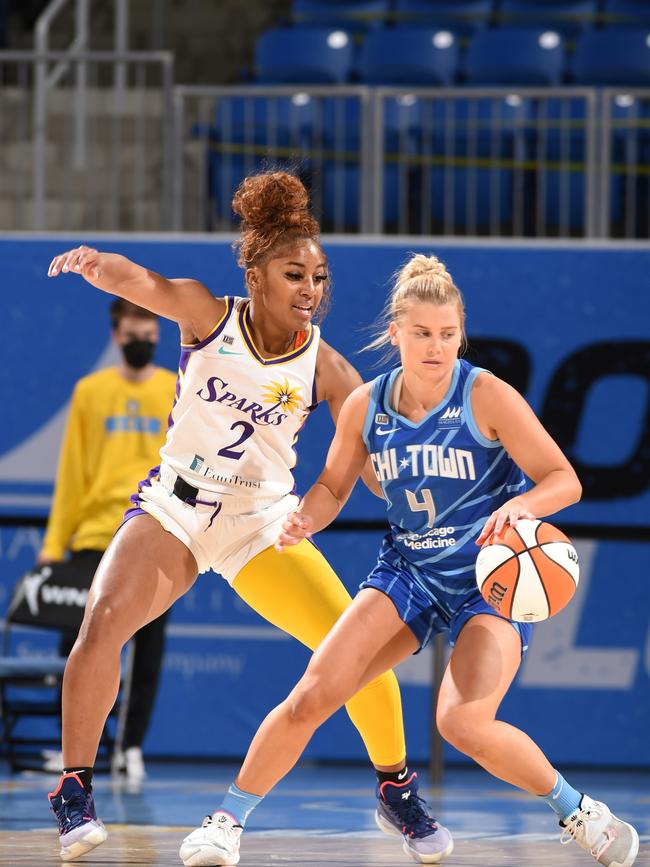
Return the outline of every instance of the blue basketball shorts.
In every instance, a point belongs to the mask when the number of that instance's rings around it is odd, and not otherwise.
[[[377,564],[366,580],[361,583],[360,589],[373,588],[382,592],[390,598],[403,622],[411,629],[420,645],[416,653],[423,649],[438,633],[448,632],[449,645],[454,646],[463,627],[473,617],[482,613],[506,619],[486,602],[475,585],[464,592],[453,592],[452,586],[449,593],[432,585],[428,587],[416,579],[403,559],[392,563],[380,556]],[[521,637],[522,655],[526,652],[532,632],[532,624],[508,620]],[[440,586],[441,580],[437,578],[435,583]]]

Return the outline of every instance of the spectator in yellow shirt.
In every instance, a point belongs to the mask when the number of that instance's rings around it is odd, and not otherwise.
[[[159,326],[156,314],[123,299],[116,299],[110,307],[112,337],[122,352],[122,363],[81,378],[75,386],[60,456],[53,502],[38,563],[44,565],[68,559],[71,565],[87,574],[89,586],[101,558],[121,520],[137,485],[159,461],[159,450],[164,442],[168,417],[173,402],[176,378],[171,372],[153,364],[153,355],[159,339]],[[145,775],[141,747],[154,705],[164,648],[165,615],[145,626],[135,634],[133,665],[129,694],[122,697],[127,704],[123,749],[114,759],[114,766],[127,771],[128,778],[137,782]],[[59,649],[62,655],[68,656],[76,637],[64,633]],[[58,754],[50,762],[52,771],[60,760]]]

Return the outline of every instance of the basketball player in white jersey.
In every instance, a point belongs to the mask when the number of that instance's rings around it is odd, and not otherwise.
[[[180,324],[181,350],[177,391],[160,465],[148,473],[96,572],[79,636],[66,666],[63,689],[63,777],[49,799],[59,825],[62,860],[73,860],[103,842],[107,833],[96,815],[92,794],[92,770],[101,730],[118,693],[121,648],[138,629],[164,612],[191,587],[199,573],[212,569],[220,573],[259,614],[312,649],[317,646],[351,601],[346,590],[316,548],[307,540],[282,557],[272,546],[288,513],[298,506],[291,469],[295,463],[294,441],[316,402],[327,400],[334,422],[345,399],[361,381],[356,371],[321,338],[312,318],[326,306],[329,278],[327,262],[318,240],[319,226],[309,213],[307,192],[298,178],[280,171],[246,178],[235,195],[232,209],[242,217],[239,262],[245,268],[247,297],[215,298],[203,284],[193,279],[166,279],[120,256],[82,246],[53,258],[48,275],[78,274],[94,287],[127,299]],[[377,771],[379,785],[396,781],[406,768],[399,688],[391,671],[376,678],[346,705]],[[181,850],[185,865],[228,865],[240,860],[215,844],[209,822]],[[413,798],[418,808],[395,822],[413,825],[413,851],[435,855],[438,841],[423,801]],[[232,785],[222,808],[239,829],[259,798]]]

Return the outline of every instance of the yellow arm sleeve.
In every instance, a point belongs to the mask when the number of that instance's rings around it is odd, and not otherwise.
[[[85,490],[82,456],[85,452],[83,437],[83,416],[82,397],[78,386],[73,393],[70,410],[61,447],[53,500],[43,544],[42,555],[53,560],[62,559],[71,537],[76,530],[79,518],[79,507]]]

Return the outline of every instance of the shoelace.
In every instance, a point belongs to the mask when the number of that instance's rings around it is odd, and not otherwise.
[[[587,822],[601,818],[602,812],[596,808],[593,809],[577,811],[574,818],[567,823],[560,837],[560,842],[565,845],[576,839],[586,836],[585,826]],[[605,839],[601,844],[589,849],[591,855],[596,859],[610,846],[617,835],[611,833],[611,828],[606,828],[603,832]]]
[[[76,826],[77,823],[85,818],[93,819],[92,812],[89,807],[91,796],[91,792],[85,792],[74,794],[57,808],[51,807],[56,816],[62,834],[70,826]]]
[[[402,824],[402,833],[412,838],[421,838],[429,835],[437,830],[438,826],[433,818],[426,812],[426,802],[421,798],[414,794],[407,802],[402,802],[398,805],[394,805],[387,802],[389,807],[395,812]]]
[[[214,823],[214,819],[212,815],[206,815],[202,823],[201,828],[205,828]],[[235,824],[229,827],[225,824],[220,826],[223,828],[226,828],[231,831],[234,828],[238,828],[243,826]]]

